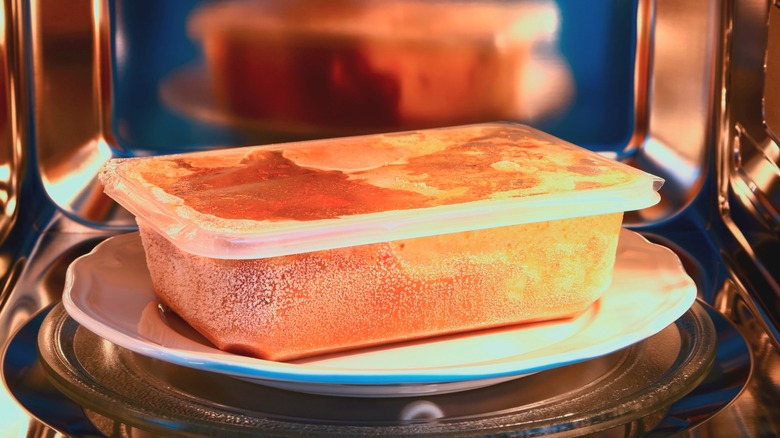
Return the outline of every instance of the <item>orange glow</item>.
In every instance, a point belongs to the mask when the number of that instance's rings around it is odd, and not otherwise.
[[[102,138],[84,145],[65,161],[61,162],[49,169],[50,171],[42,174],[42,179],[50,196],[61,205],[69,205],[82,193],[84,188],[89,187],[94,180],[99,170],[112,156],[111,148]]]
[[[0,6],[0,50],[5,51],[6,43],[6,23],[5,8]]]

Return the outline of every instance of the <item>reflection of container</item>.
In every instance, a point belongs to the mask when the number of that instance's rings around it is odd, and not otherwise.
[[[557,10],[546,2],[395,2],[341,1],[335,9],[332,2],[233,2],[212,4],[197,11],[190,19],[190,34],[202,41],[215,93],[221,105],[238,118],[276,121],[285,126],[321,126],[363,129],[442,126],[460,123],[515,118],[523,112],[520,93],[524,70],[534,40],[549,37],[557,28]]]
[[[595,301],[610,283],[623,211],[641,208],[657,203],[660,179],[516,124],[487,124],[444,129],[177,155],[112,161],[101,175],[107,192],[137,216],[155,289],[161,299],[220,348],[281,360],[330,351],[446,333],[576,315]]]

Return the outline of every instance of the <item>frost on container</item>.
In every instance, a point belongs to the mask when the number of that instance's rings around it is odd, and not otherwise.
[[[446,128],[162,156],[111,160],[100,175],[107,193],[136,215],[154,288],[160,300],[221,349],[271,360],[289,360],[313,355],[451,333],[574,316],[591,306],[610,284],[623,211],[645,208],[658,202],[661,179],[519,124],[492,123]]]

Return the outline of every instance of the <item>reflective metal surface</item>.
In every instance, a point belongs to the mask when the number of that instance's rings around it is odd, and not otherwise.
[[[98,431],[87,418],[80,406],[76,404],[50,385],[42,371],[36,364],[38,355],[36,346],[38,330],[29,330],[24,327],[14,338],[14,346],[9,345],[9,349],[4,357],[6,365],[3,373],[8,386],[13,392],[14,396],[27,411],[39,418],[47,419],[50,427],[70,436],[101,436]],[[28,321],[25,326],[30,325],[40,324],[51,306]]]
[[[707,391],[714,383],[705,381],[665,420],[653,434],[661,436],[671,429],[692,436],[780,436],[779,322],[780,318],[778,192],[780,76],[777,59],[780,18],[776,0],[656,0],[583,2],[560,0],[561,32],[555,41],[570,66],[576,94],[568,113],[530,124],[664,176],[663,204],[626,218],[633,228],[676,251],[699,286],[700,296],[737,327],[718,340],[725,364],[713,379],[726,385],[716,394]],[[199,46],[186,35],[185,19],[201,0],[166,2],[23,0],[3,0],[0,22],[0,264],[0,351],[7,353],[15,333],[42,309],[59,300],[67,262],[118,230],[133,226],[131,217],[103,195],[93,176],[107,157],[251,143],[251,136],[219,124],[210,124],[165,105],[158,87],[177,70],[203,61]],[[72,434],[93,434],[73,409],[74,417],[57,417],[57,409],[26,410],[3,385],[0,395],[0,412],[9,413],[0,423],[0,436],[55,436],[57,426],[72,420],[86,428]],[[697,421],[700,405],[715,404],[716,415]],[[732,357],[722,351],[739,351],[743,335],[751,354]],[[748,384],[742,385],[746,360],[750,369]],[[88,413],[94,423],[108,424],[98,414]]]
[[[654,25],[647,43],[651,47],[645,52],[640,52],[638,73],[648,69],[647,82],[636,85],[646,90],[646,118],[638,120],[633,144],[629,144],[631,155],[629,159],[642,168],[663,177],[666,181],[661,191],[662,203],[656,207],[638,212],[638,224],[654,223],[672,218],[688,206],[698,196],[706,178],[710,157],[713,102],[711,98],[715,85],[713,73],[718,61],[717,57],[720,41],[717,34],[721,13],[719,2],[710,0],[677,1],[673,0],[654,1],[646,14]]]
[[[736,1],[729,14],[731,33],[722,55],[729,63],[721,81],[721,99],[727,103],[721,107],[722,124],[719,131],[717,152],[719,189],[717,205],[728,234],[732,241],[724,240],[722,245],[731,269],[735,271],[740,287],[749,292],[744,295],[745,302],[758,315],[776,348],[780,348],[780,259],[780,219],[778,199],[780,186],[780,148],[770,135],[773,121],[764,118],[773,114],[765,105],[772,104],[771,91],[780,81],[780,77],[774,76],[774,61],[768,59],[772,54],[766,48],[774,48],[775,41],[768,42],[769,31],[766,23],[777,21],[777,6],[765,1]]]
[[[18,205],[21,187],[23,163],[25,156],[24,146],[26,140],[24,131],[26,124],[24,117],[25,105],[23,94],[25,87],[25,79],[21,72],[18,53],[23,49],[23,38],[17,27],[9,24],[17,21],[20,15],[19,4],[4,2],[0,11],[0,62],[0,243],[6,239],[18,215]],[[0,274],[7,271],[12,261],[0,255]]]
[[[112,132],[109,128],[112,98],[111,85],[111,62],[108,38],[108,4],[104,2],[63,2],[55,0],[35,0],[23,5],[24,19],[29,22],[29,46],[32,110],[32,130],[34,134],[37,171],[44,189],[43,193],[63,212],[85,223],[100,223],[102,227],[114,227],[114,215],[124,215],[103,192],[96,178],[100,166],[111,157]],[[119,222],[127,223],[127,216]]]
[[[764,115],[769,134],[771,134],[774,141],[778,142],[780,138],[780,5],[776,2],[769,8],[768,15],[767,48],[765,56],[765,79],[763,85],[763,107]],[[774,162],[778,163],[778,157],[774,156]]]

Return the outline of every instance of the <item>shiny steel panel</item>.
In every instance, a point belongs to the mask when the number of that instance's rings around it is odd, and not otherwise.
[[[63,212],[85,223],[98,223],[104,227],[113,227],[115,214],[124,215],[104,193],[96,178],[98,170],[111,156],[111,132],[104,128],[110,124],[111,86],[111,64],[108,39],[108,6],[106,2],[65,2],[54,0],[34,0],[29,3],[31,73],[32,79],[32,114],[38,170],[45,192]],[[127,215],[120,222],[127,224]]]
[[[747,340],[751,349],[752,373],[748,386],[726,394],[734,399],[718,415],[686,433],[692,436],[780,436],[780,420],[776,412],[780,402],[780,354],[778,350],[780,307],[779,223],[780,151],[780,6],[771,0],[639,0],[635,70],[635,133],[623,150],[609,152],[665,178],[662,204],[627,218],[632,225],[675,249],[700,287],[701,297],[723,313]],[[120,149],[114,134],[110,29],[109,1],[3,0],[0,16],[0,222],[0,352],[15,332],[39,310],[60,299],[64,265],[113,232],[132,227],[132,217],[103,195],[94,177],[100,165]],[[0,421],[0,435],[52,436],[57,434],[18,406],[7,391],[0,389],[0,412],[13,412],[13,421]]]
[[[21,2],[4,1],[0,10],[0,245],[7,240],[18,217],[19,201],[26,157],[27,134],[26,129],[28,122],[25,117],[27,106],[24,92],[27,84],[20,61],[20,53],[25,49],[22,31],[15,23],[20,22],[21,12]],[[8,252],[0,251],[0,284],[13,284],[14,259]],[[0,292],[0,306],[9,289],[5,286]]]
[[[765,104],[772,104],[771,91],[780,78],[774,76],[773,62],[768,59],[775,44],[769,40],[770,31],[767,23],[777,20],[777,7],[764,0],[744,0],[726,3],[723,37],[723,69],[719,74],[719,122],[714,153],[717,164],[714,170],[718,177],[717,202],[722,223],[714,222],[725,227],[721,246],[727,262],[743,288],[750,291],[743,294],[746,303],[759,318],[775,347],[780,349],[780,261],[777,256],[780,251],[780,226],[777,201],[780,185],[780,150],[770,134],[771,130]]]
[[[24,114],[23,92],[25,83],[18,66],[18,53],[23,47],[18,29],[14,24],[19,18],[19,4],[5,1],[0,9],[0,243],[6,238],[16,220],[24,155],[24,118],[19,116]],[[0,272],[5,271],[10,261],[0,258]]]
[[[765,73],[766,77],[763,85],[764,97],[763,106],[764,116],[768,130],[776,143],[780,137],[780,3],[776,2],[769,9],[767,44],[767,48],[765,58]],[[774,163],[780,162],[780,157],[774,156]]]
[[[719,21],[721,12],[717,1],[709,0],[678,1],[674,0],[656,0],[651,10],[654,27],[648,43],[650,47],[646,59],[642,59],[643,51],[638,51],[638,70],[649,69],[647,82],[637,84],[647,90],[647,119],[637,121],[637,143],[629,146],[635,148],[633,160],[639,167],[663,177],[666,181],[661,191],[662,203],[656,207],[639,212],[636,226],[669,219],[686,207],[697,197],[707,174],[708,160],[710,156],[714,81],[713,72],[717,61]]]

